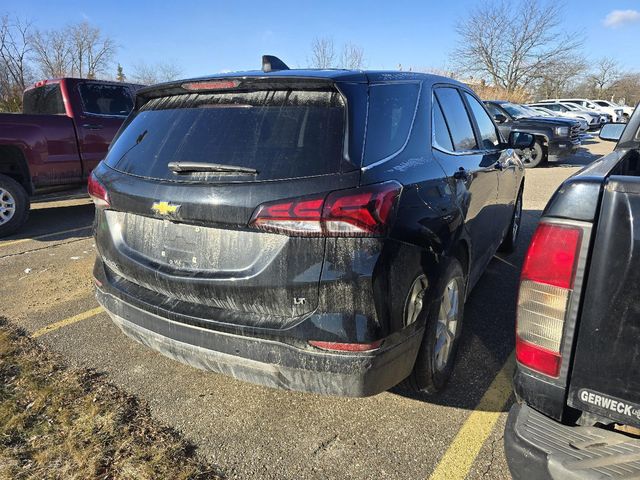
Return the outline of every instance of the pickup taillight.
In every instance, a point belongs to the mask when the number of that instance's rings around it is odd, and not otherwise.
[[[378,237],[386,234],[402,188],[400,184],[392,181],[363,187],[265,203],[257,207],[248,226],[265,231],[293,236],[320,237]]]
[[[558,377],[562,360],[561,347],[565,320],[572,291],[574,286],[576,269],[582,240],[582,229],[572,226],[544,222],[539,224],[534,234],[523,265],[518,302],[516,332],[516,357],[519,363],[531,369],[552,377]]]
[[[92,172],[89,177],[88,182],[88,192],[94,203],[97,208],[101,208],[105,209],[110,207],[110,203],[109,196],[105,187],[99,181]]]

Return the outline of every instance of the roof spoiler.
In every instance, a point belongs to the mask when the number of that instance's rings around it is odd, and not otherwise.
[[[289,68],[282,60],[275,56],[269,55],[262,55],[262,68],[263,72],[268,73],[272,71],[289,70]]]

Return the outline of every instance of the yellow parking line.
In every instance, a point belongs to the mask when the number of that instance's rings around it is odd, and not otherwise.
[[[0,243],[0,247],[5,247],[18,244],[24,243],[29,241],[42,239],[63,234],[75,232],[88,229],[92,227],[92,225],[71,229],[41,235],[29,238],[19,239],[20,240],[9,241],[4,243]]]
[[[36,338],[41,336],[47,333],[51,332],[68,325],[79,322],[97,315],[104,311],[102,307],[98,307],[93,309],[79,314],[52,324],[46,326],[36,331],[32,334],[32,338]]]
[[[512,375],[514,367],[514,354],[512,353],[489,387],[472,413],[467,419],[428,480],[462,480],[466,478],[482,446],[491,433],[500,415],[512,392]]]

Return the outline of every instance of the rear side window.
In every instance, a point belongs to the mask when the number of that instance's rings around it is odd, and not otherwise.
[[[83,83],[78,86],[85,113],[100,115],[125,116],[129,114],[133,107],[133,100],[128,87],[117,85],[113,85],[94,83]]]
[[[435,92],[440,104],[450,132],[455,151],[465,151],[477,149],[477,144],[469,116],[457,89],[451,88],[437,88]]]
[[[66,112],[59,83],[54,83],[35,88],[25,91],[23,98],[23,113],[28,114],[47,114],[51,115],[66,114]]]
[[[399,152],[407,142],[415,116],[420,87],[418,83],[400,84],[371,85],[369,96],[369,108],[365,152],[365,167]]]
[[[342,155],[345,127],[345,110],[343,98],[336,90],[266,90],[262,91],[181,95],[152,99],[127,120],[127,125],[112,145],[105,163],[122,172],[144,177],[180,181],[197,181],[218,180],[223,175],[203,172],[177,175],[168,169],[168,163],[182,161],[220,164],[254,169],[258,171],[257,176],[242,176],[243,181],[268,180],[320,175],[338,172]]]
[[[453,151],[453,145],[446,122],[439,104],[436,99],[433,103],[433,134],[435,146],[448,151]]]
[[[464,94],[470,107],[477,124],[481,138],[481,148],[485,150],[491,150],[496,148],[500,143],[496,127],[486,111],[483,107],[473,96],[466,92]]]

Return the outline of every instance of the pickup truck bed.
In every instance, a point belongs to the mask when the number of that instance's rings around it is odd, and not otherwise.
[[[109,144],[132,108],[138,85],[86,79],[62,78],[37,82],[34,86],[26,89],[23,95],[23,114],[0,114],[0,237],[12,234],[26,222],[31,202],[35,202],[53,195],[59,200],[66,191],[66,199],[73,198],[78,189],[85,186],[90,173],[106,154]]]
[[[543,212],[542,223],[577,225],[582,229],[582,243],[576,264],[573,289],[567,302],[560,352],[561,366],[556,376],[544,374],[519,359],[514,380],[514,388],[519,402],[511,410],[505,434],[505,447],[511,471],[515,479],[581,479],[640,478],[640,149],[636,136],[640,123],[640,115],[637,111],[614,152],[595,162],[561,185]]]

